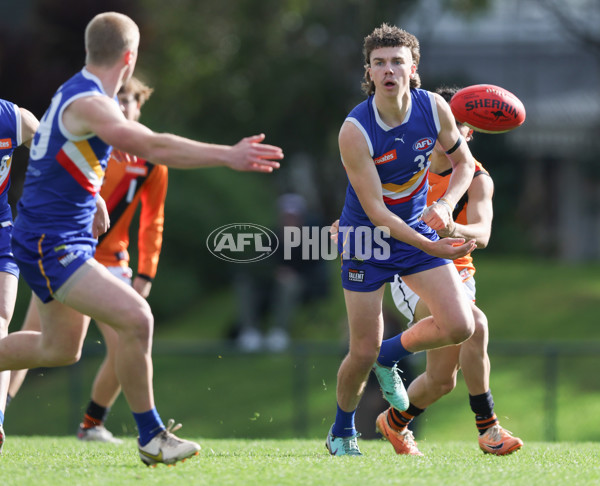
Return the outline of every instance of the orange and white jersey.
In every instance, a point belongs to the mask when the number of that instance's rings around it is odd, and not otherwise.
[[[440,174],[435,174],[430,171],[428,176],[429,188],[427,199],[427,205],[429,206],[439,199],[446,193],[452,172],[452,168]],[[468,193],[465,193],[459,201],[454,209],[453,214],[454,221],[463,225],[467,224],[467,213],[466,209],[468,204]],[[463,270],[467,270],[471,276],[475,273],[475,269],[472,256],[469,254],[453,261],[455,265],[464,281],[464,274]],[[482,166],[480,162],[475,161],[475,169],[474,178],[483,174],[490,175]]]
[[[131,222],[138,206],[141,202],[138,238],[138,275],[153,279],[156,274],[162,244],[164,224],[164,206],[168,182],[168,170],[166,166],[156,165],[144,160],[138,159],[134,162],[121,162],[111,156],[108,162],[104,181],[100,193],[106,202],[111,225],[107,233],[100,237],[95,256],[100,263],[106,266],[121,266],[125,267],[129,265],[129,233]]]

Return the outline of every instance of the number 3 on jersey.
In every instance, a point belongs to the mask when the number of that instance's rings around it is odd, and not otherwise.
[[[416,172],[420,172],[426,168],[429,164],[429,157],[433,150],[429,150],[425,155],[419,155],[415,157],[414,162],[418,164],[418,171]]]

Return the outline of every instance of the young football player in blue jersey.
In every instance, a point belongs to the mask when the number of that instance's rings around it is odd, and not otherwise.
[[[368,98],[352,110],[342,125],[339,136],[340,153],[349,180],[344,207],[340,219],[340,236],[338,244],[342,261],[342,280],[349,324],[349,351],[338,371],[336,419],[328,434],[326,445],[331,455],[360,455],[354,417],[369,374],[373,367],[379,380],[390,385],[394,393],[386,397],[396,409],[405,410],[408,406],[408,399],[394,362],[388,363],[384,358],[392,357],[397,360],[414,352],[460,343],[469,338],[474,330],[474,321],[469,302],[461,288],[462,283],[451,261],[472,251],[476,241],[459,238],[439,238],[436,231],[445,228],[452,217],[452,210],[471,182],[475,166],[474,160],[456,125],[448,104],[441,96],[419,89],[420,81],[417,71],[420,56],[418,39],[395,26],[384,24],[366,37],[364,42],[365,82],[363,86]],[[388,349],[381,349],[383,331],[382,302],[385,283],[392,281],[397,273],[428,305],[432,315],[424,318],[395,339],[386,341]],[[428,158],[437,140],[452,160],[453,174],[446,193],[433,205],[426,207]],[[374,237],[376,227],[382,227],[389,236],[383,243]],[[365,246],[373,250],[369,253],[364,251]]]
[[[110,220],[110,229],[100,237],[94,258],[109,269],[115,276],[131,286],[144,298],[148,297],[156,273],[163,240],[164,208],[168,182],[168,168],[163,165],[155,165],[138,158],[129,162],[118,160],[112,155],[108,162],[100,195],[106,202]],[[115,437],[104,425],[110,409],[118,397],[121,389],[115,370],[115,350],[118,335],[110,326],[97,322],[97,326],[103,336],[107,353],[94,379],[91,396],[77,434],[79,440],[106,442],[119,444],[123,441]],[[141,109],[154,90],[134,76],[122,84],[117,96],[124,115],[131,120],[138,121],[141,115]],[[138,241],[138,273],[132,278],[133,271],[129,266],[129,239],[130,227],[138,207],[140,205]],[[32,297],[21,330],[40,331],[40,323],[35,302]],[[24,380],[28,370],[19,370],[11,373],[7,404],[18,392]]]
[[[111,147],[155,163],[185,169],[220,166],[246,171],[271,172],[278,167],[283,154],[279,147],[261,144],[265,135],[247,137],[233,146],[207,144],[169,134],[155,133],[140,123],[126,119],[115,98],[120,86],[132,76],[137,60],[140,32],[132,19],[120,13],[109,12],[96,15],[85,28],[86,66],[58,89],[41,121],[30,150],[30,159],[13,234],[12,248],[21,273],[36,295],[35,300],[41,321],[41,332],[15,332],[0,340],[0,370],[60,366],[76,362],[80,358],[83,341],[91,318],[111,326],[117,332],[116,373],[138,427],[138,449],[141,460],[148,465],[160,463],[171,464],[197,454],[201,447],[194,442],[183,440],[172,434],[178,427],[164,426],[154,402],[151,353],[153,318],[148,302],[130,286],[119,280],[93,258],[96,242],[94,235],[106,229],[108,219],[105,205],[98,194]]]
[[[18,146],[23,145],[29,147],[39,124],[38,120],[31,112],[8,101],[0,99],[0,338],[6,337],[8,333],[8,327],[12,317],[16,300],[19,272],[11,250],[11,237],[13,229],[13,221],[11,208],[8,201],[8,192],[10,185],[13,152]],[[0,454],[4,443],[4,434],[3,425],[6,400],[10,377],[10,372],[6,371],[0,373]]]

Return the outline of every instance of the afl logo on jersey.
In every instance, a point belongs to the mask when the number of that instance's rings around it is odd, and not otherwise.
[[[426,150],[430,148],[434,145],[434,141],[431,137],[427,137],[421,139],[414,143],[413,148],[413,150],[418,151],[422,151]]]
[[[211,232],[206,241],[207,248],[214,256],[222,260],[230,262],[246,263],[255,262],[265,259],[272,255],[277,249],[279,245],[278,239],[274,232],[268,228],[257,224],[247,223],[238,223],[222,226]]]
[[[5,139],[0,139],[0,149],[9,149],[13,148],[12,142],[13,141],[9,138]]]

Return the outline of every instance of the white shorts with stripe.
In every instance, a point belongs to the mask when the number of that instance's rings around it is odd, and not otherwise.
[[[132,269],[128,267],[118,266],[106,266],[107,270],[113,275],[118,278],[125,283],[130,286],[132,285]]]
[[[398,309],[409,322],[409,327],[413,322],[416,305],[420,298],[413,290],[409,288],[403,280],[397,274],[390,285],[392,296],[395,304]],[[474,277],[467,269],[463,269],[459,274],[463,283],[463,288],[469,299],[475,302],[476,287]]]

